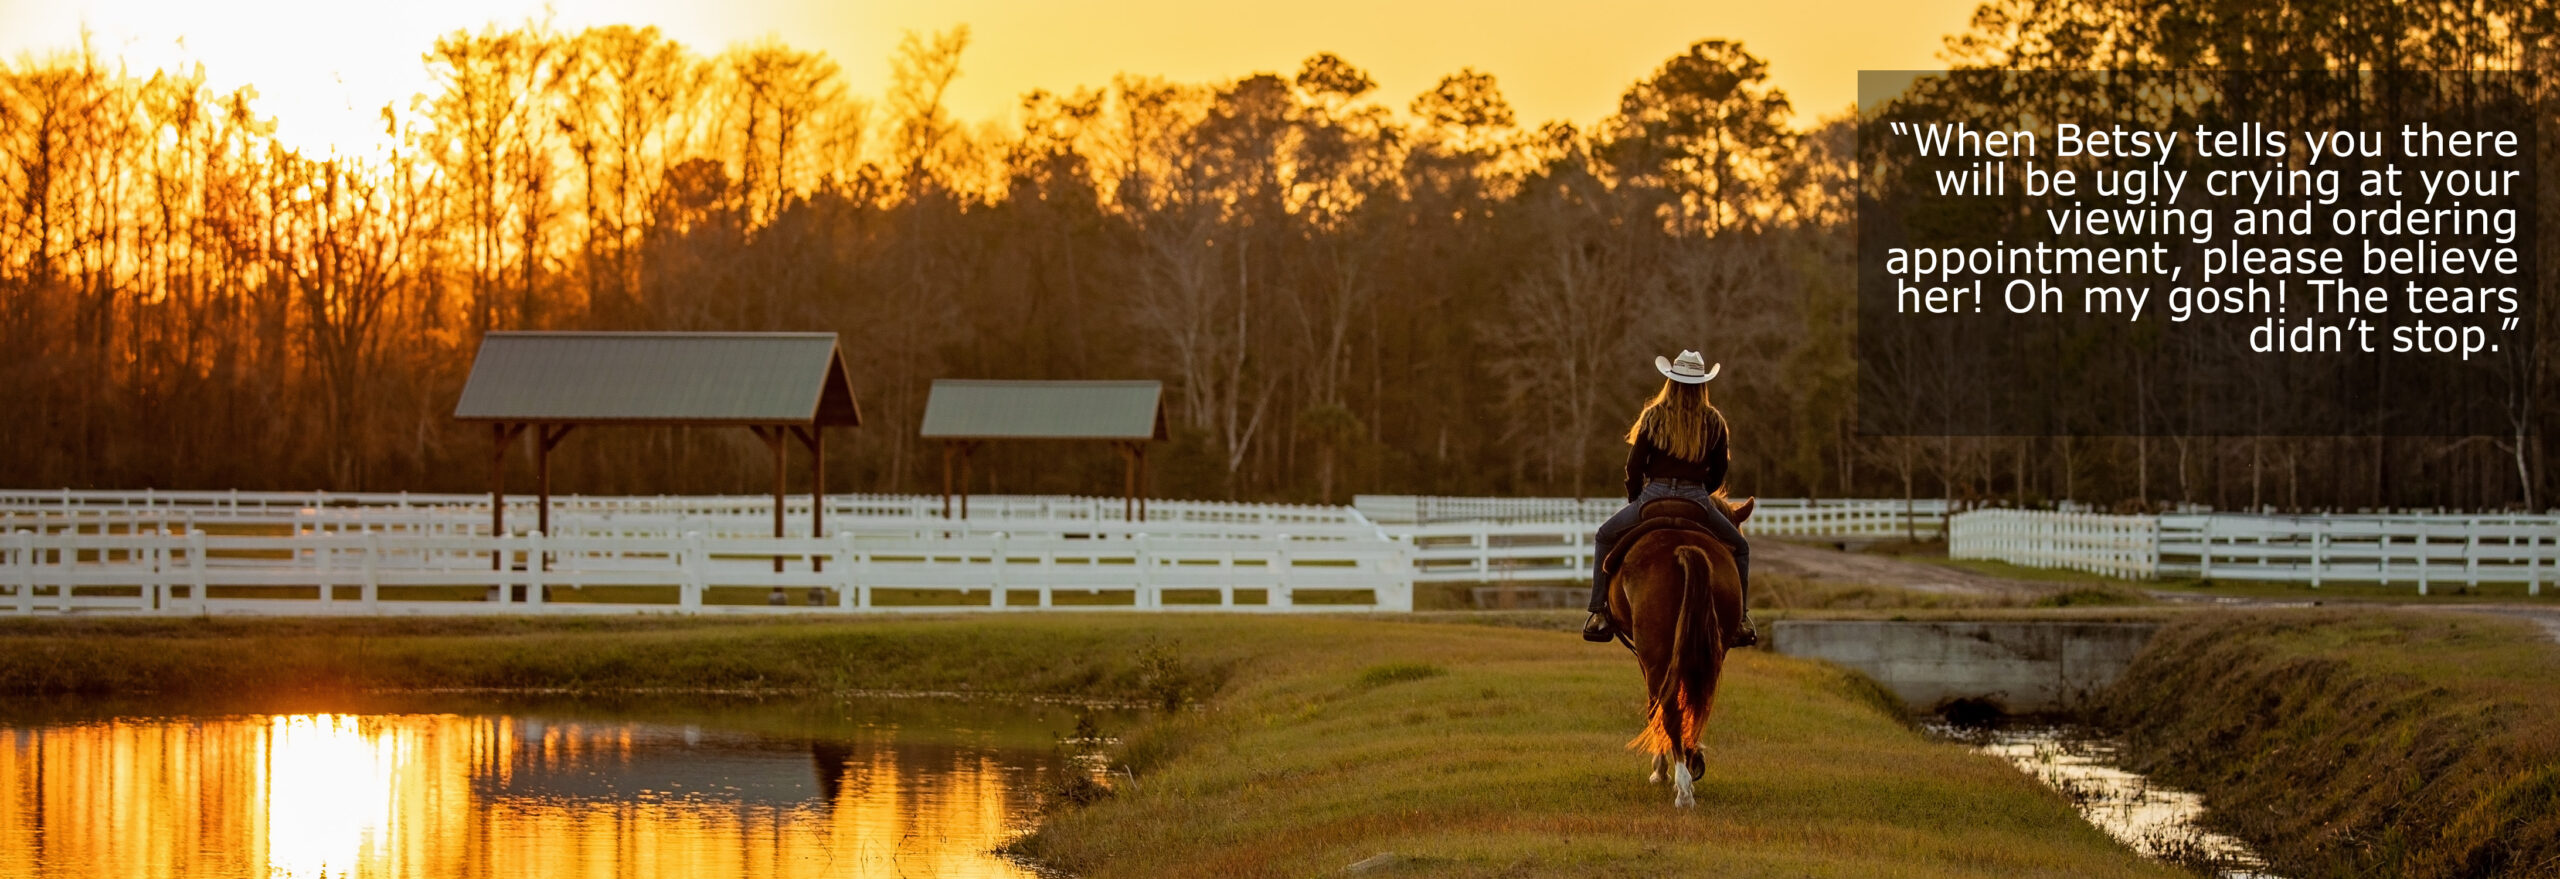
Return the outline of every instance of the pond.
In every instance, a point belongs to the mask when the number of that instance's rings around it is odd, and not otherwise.
[[[1078,707],[879,698],[772,704],[408,703],[355,710],[154,715],[58,709],[0,727],[0,876],[518,877],[522,876],[1029,877],[1032,871],[993,852],[1035,820],[1041,786],[1095,771],[1089,713]]]

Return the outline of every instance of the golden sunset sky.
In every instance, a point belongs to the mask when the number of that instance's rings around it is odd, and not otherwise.
[[[1734,38],[1771,63],[1774,81],[1795,100],[1798,126],[1845,109],[1854,98],[1856,70],[1937,68],[1942,37],[1963,27],[1978,0],[1691,0],[1592,0],[1570,3],[1344,0],[1238,5],[1179,0],[944,0],[940,2],[825,2],[821,0],[555,0],[548,5],[554,26],[564,31],[608,23],[654,24],[702,54],[770,35],[797,48],[823,50],[842,66],[850,92],[875,97],[886,89],[889,58],[904,31],[931,32],[966,23],[973,35],[950,103],[963,120],[1008,119],[1024,91],[1105,85],[1115,72],[1158,75],[1186,84],[1225,80],[1259,71],[1291,73],[1308,54],[1330,50],[1371,72],[1383,102],[1397,110],[1444,74],[1469,66],[1494,74],[1526,125],[1560,118],[1586,125],[1610,112],[1623,89],[1698,38]],[[288,141],[310,148],[365,149],[380,137],[379,110],[432,87],[419,57],[440,33],[543,16],[546,4],[521,0],[410,0],[396,3],[307,0],[0,0],[0,56],[76,47],[84,24],[105,56],[122,58],[135,72],[201,60],[216,87],[252,83]]]

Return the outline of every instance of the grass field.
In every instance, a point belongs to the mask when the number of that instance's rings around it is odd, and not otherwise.
[[[1863,681],[1821,664],[1739,652],[1707,738],[1709,763],[1695,811],[1673,810],[1668,789],[1645,784],[1642,758],[1624,749],[1643,707],[1635,670],[1622,649],[1575,640],[1551,614],[1384,619],[1082,613],[969,618],[734,621],[710,619],[24,620],[0,624],[0,693],[175,702],[215,698],[329,700],[368,690],[430,688],[922,690],[1051,694],[1181,707],[1121,716],[1113,790],[1081,806],[1060,805],[1017,849],[1053,867],[1089,876],[1327,875],[1386,851],[1398,856],[1384,875],[1529,876],[2173,876],[2082,823],[2061,798],[1999,762],[1915,733]]]

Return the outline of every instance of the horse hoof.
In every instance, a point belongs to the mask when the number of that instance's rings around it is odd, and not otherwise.
[[[1656,770],[1650,774],[1648,779],[1649,783],[1660,784],[1666,780],[1663,771]]]

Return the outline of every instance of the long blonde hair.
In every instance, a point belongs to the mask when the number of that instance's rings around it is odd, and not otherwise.
[[[1710,405],[1706,383],[1690,384],[1665,380],[1663,386],[1639,414],[1627,432],[1626,441],[1631,445],[1647,438],[1674,457],[1690,461],[1701,461],[1726,428],[1722,416]]]

